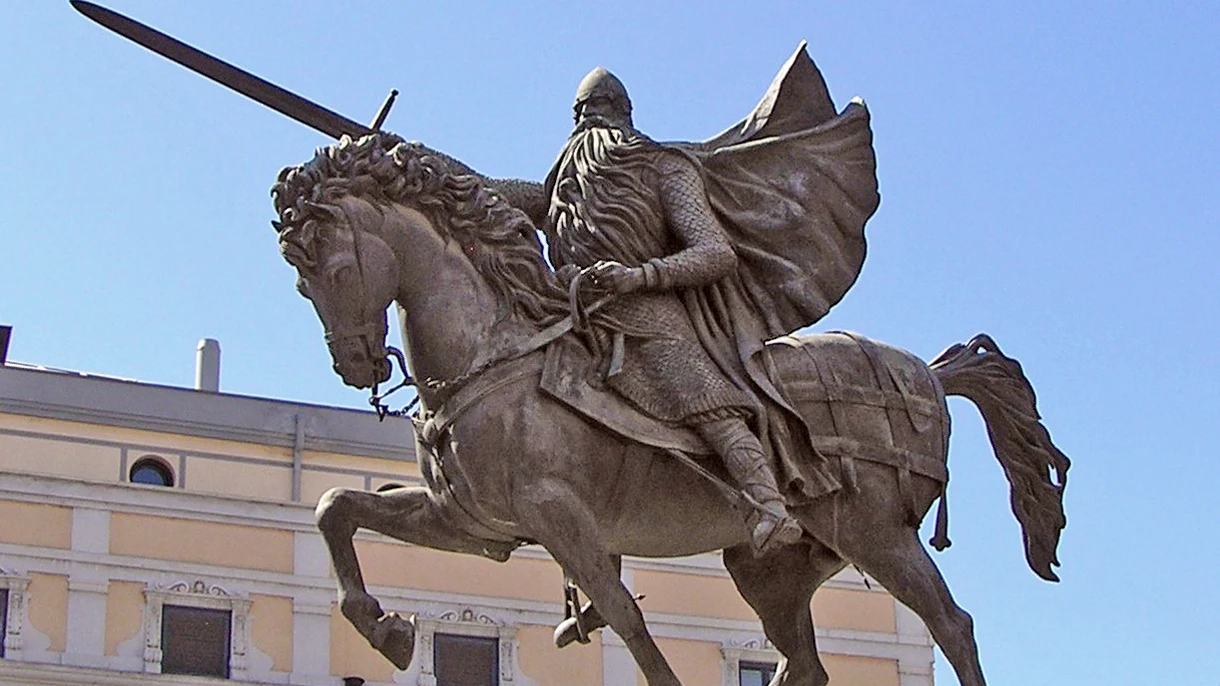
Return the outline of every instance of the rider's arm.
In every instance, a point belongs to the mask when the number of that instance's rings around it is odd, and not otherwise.
[[[667,257],[651,259],[643,265],[646,290],[662,290],[708,285],[731,274],[736,269],[736,256],[726,232],[710,206],[702,178],[694,163],[679,153],[670,152],[663,155],[658,163],[660,199],[669,225],[683,248]]]

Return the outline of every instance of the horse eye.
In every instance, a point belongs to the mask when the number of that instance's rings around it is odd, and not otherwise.
[[[354,269],[349,265],[344,265],[335,270],[331,276],[332,282],[339,285],[345,285],[351,281]]]

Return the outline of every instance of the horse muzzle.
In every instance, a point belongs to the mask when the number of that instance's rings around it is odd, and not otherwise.
[[[361,389],[370,388],[389,379],[392,373],[392,367],[388,351],[384,344],[384,334],[375,337],[365,331],[344,336],[326,336],[333,361],[333,369],[343,380],[346,385]]]

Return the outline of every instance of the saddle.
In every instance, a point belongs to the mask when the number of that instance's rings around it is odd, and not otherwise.
[[[897,470],[903,491],[910,500],[912,473],[945,483],[949,477],[943,460],[947,450],[948,421],[943,389],[923,361],[903,350],[884,345],[854,333],[836,332],[798,337],[788,336],[769,342],[764,352],[768,377],[788,405],[810,426],[809,449],[834,483],[823,492],[835,491],[839,484],[858,491],[855,464],[860,460],[889,465]],[[561,336],[546,348],[539,388],[549,396],[592,421],[625,438],[659,449],[694,456],[692,462],[705,463],[712,451],[695,432],[686,426],[660,421],[643,413],[599,380],[601,367],[584,347],[571,336]],[[917,515],[911,502],[907,516],[917,522]]]
[[[625,438],[660,449],[676,451],[692,455],[712,455],[712,450],[692,429],[682,425],[661,421],[643,413],[612,389],[600,382],[601,368],[587,349],[571,336],[563,336],[552,342],[546,349],[539,388],[549,396],[603,427]]]

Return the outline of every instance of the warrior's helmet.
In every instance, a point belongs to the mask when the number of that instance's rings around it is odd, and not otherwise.
[[[626,123],[630,124],[632,108],[631,102],[624,85],[617,77],[607,70],[601,67],[597,67],[586,75],[579,84],[576,94],[574,106],[574,116],[579,119],[582,107],[587,101],[598,99],[608,100],[616,113],[623,117]]]

